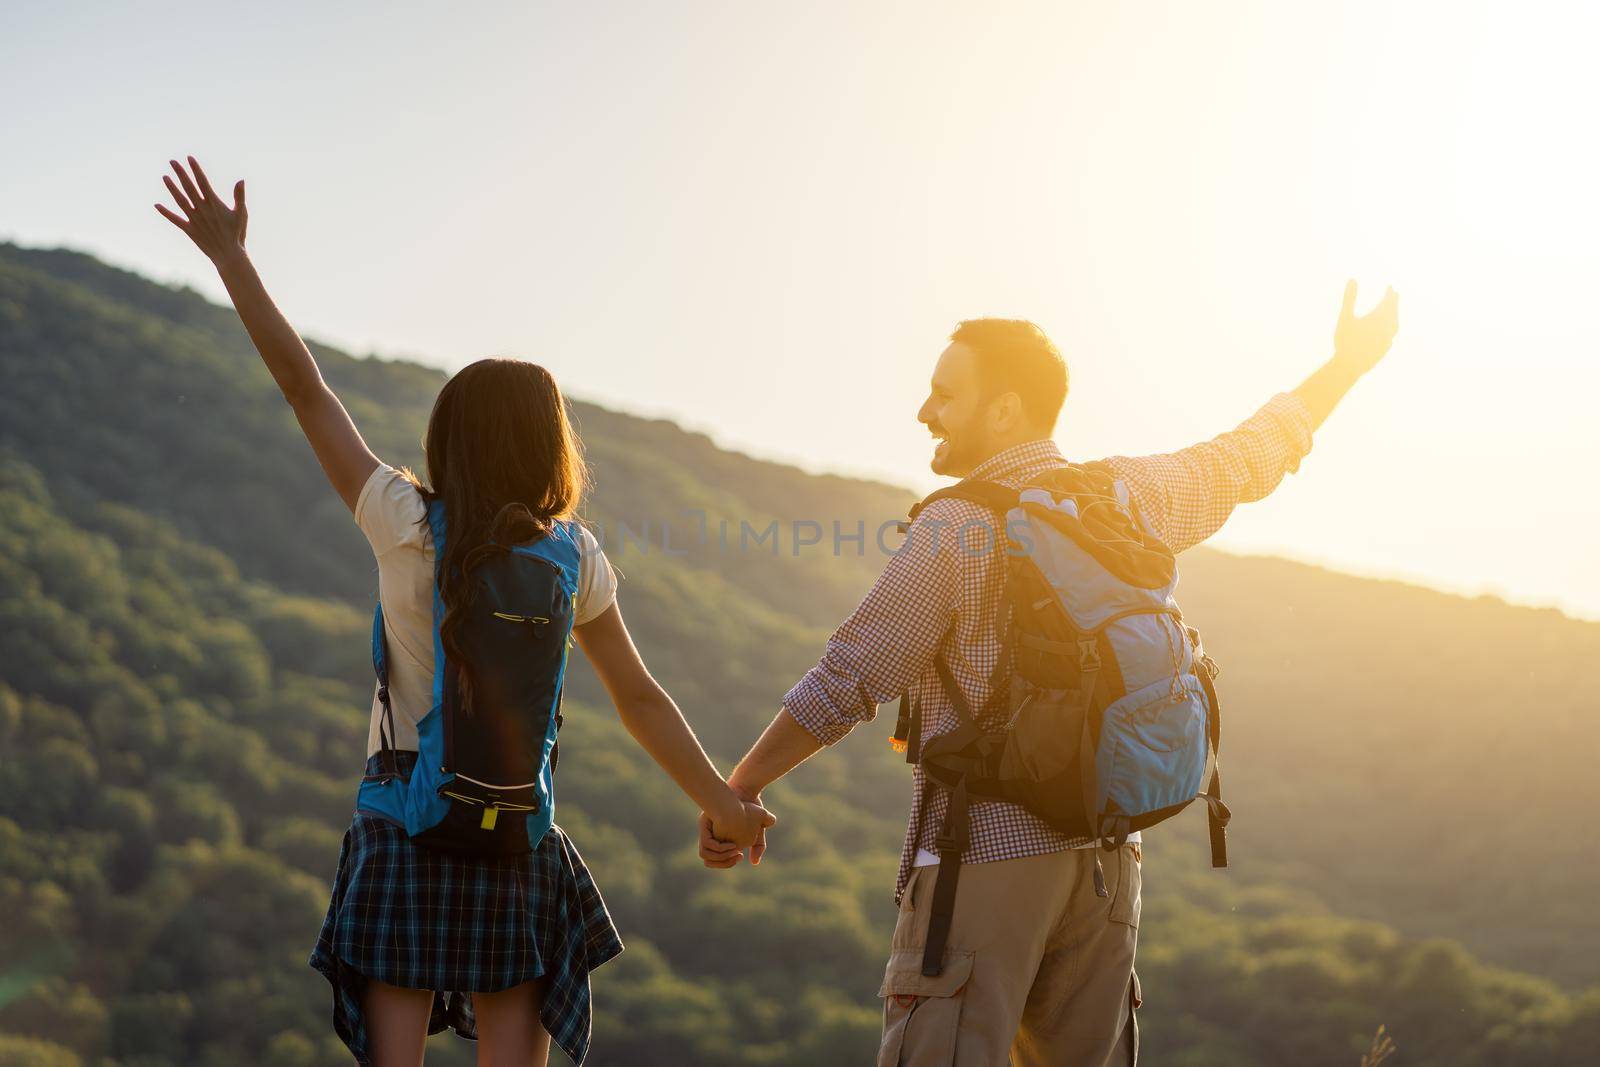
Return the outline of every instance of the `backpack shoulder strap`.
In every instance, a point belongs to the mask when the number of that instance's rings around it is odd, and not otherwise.
[[[1207,661],[1195,663],[1195,673],[1200,680],[1209,705],[1208,726],[1208,743],[1211,768],[1211,777],[1206,789],[1200,796],[1208,805],[1208,826],[1213,868],[1224,868],[1228,867],[1226,832],[1232,813],[1223,801],[1218,753],[1220,746],[1220,706],[1213,680],[1214,666]]]
[[[956,499],[965,500],[1004,514],[1019,503],[1020,491],[996,482],[977,479],[965,479],[953,485],[936,490],[913,506],[909,516],[912,521],[930,504],[943,499]]]
[[[378,683],[377,695],[380,702],[379,732],[382,761],[389,768],[384,774],[390,776],[398,776],[399,772],[395,741],[396,737],[389,685],[388,662],[388,647],[383,609],[380,601],[375,607],[372,640],[372,654],[374,670]]]

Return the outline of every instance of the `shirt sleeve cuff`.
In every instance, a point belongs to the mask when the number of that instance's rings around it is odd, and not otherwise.
[[[352,516],[357,525],[364,528],[364,521],[367,506],[376,486],[387,479],[394,469],[386,464],[379,462],[363,484],[352,512]]]
[[[1314,422],[1309,408],[1299,396],[1291,391],[1275,395],[1263,407],[1256,418],[1270,418],[1283,435],[1288,447],[1286,469],[1292,473],[1298,470],[1300,460],[1312,450]]]
[[[846,736],[860,720],[840,712],[829,698],[824,688],[809,673],[784,696],[783,707],[794,720],[824,746],[835,744]],[[875,715],[875,706],[866,718]]]

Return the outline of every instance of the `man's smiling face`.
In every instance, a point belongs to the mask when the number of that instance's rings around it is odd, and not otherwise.
[[[1031,321],[987,318],[960,322],[934,368],[929,394],[916,415],[936,440],[930,467],[935,474],[964,478],[986,460],[1021,444],[1050,438],[1067,391],[1066,362],[1042,331]]]
[[[930,466],[934,473],[954,477],[964,476],[991,454],[986,424],[988,403],[984,402],[976,352],[960,342],[953,342],[941,354],[932,376],[929,395],[918,412],[918,420],[928,427],[936,442]]]

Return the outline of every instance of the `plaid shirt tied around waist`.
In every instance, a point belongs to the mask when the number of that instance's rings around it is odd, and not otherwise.
[[[983,708],[990,694],[989,679],[1001,651],[995,617],[1006,575],[1006,541],[991,510],[970,502],[943,498],[926,507],[908,529],[906,540],[850,617],[833,634],[820,661],[784,696],[784,709],[821,743],[831,745],[877,714],[877,705],[906,693],[922,704],[922,741],[954,730],[959,722],[934,668],[935,657],[942,656],[972,708]],[[1176,554],[1199,543],[1221,528],[1237,504],[1265,498],[1310,450],[1314,420],[1299,396],[1279,394],[1236,429],[1178,452],[1140,457],[1113,457],[1099,462],[1126,484],[1143,518]],[[1022,808],[1005,802],[974,799],[971,806],[971,839],[962,863],[976,863],[1040,855],[1088,843],[1062,834]],[[932,852],[949,800],[944,789],[928,789],[921,766],[915,768],[911,809],[895,893],[897,903],[908,882],[918,849]],[[986,460],[968,475],[1017,487],[1066,462],[1053,440],[1038,440],[1013,447]]]

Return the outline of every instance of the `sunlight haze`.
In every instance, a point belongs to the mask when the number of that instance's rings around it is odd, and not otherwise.
[[[1334,414],[1285,491],[1236,515],[1216,543],[1600,616],[1590,426],[1600,379],[1600,228],[1594,9],[1579,5],[1360,2],[1318,7],[1266,3],[750,4],[263,5],[241,10],[8,3],[0,20],[0,88],[16,105],[1,114],[0,239],[85,249],[115,264],[226,299],[211,269],[155,211],[167,158],[193,152],[217,182],[248,181],[251,254],[288,318],[320,341],[451,368],[493,353],[545,362],[574,396],[673,420],[759,455],[929,490],[931,441],[914,416],[954,322],[983,314],[1034,318],[1066,354],[1072,383],[1058,438],[1073,458],[1173,449],[1230,427],[1327,358],[1344,278],[1359,279],[1363,312],[1392,284],[1401,294],[1401,331],[1391,356]]]

